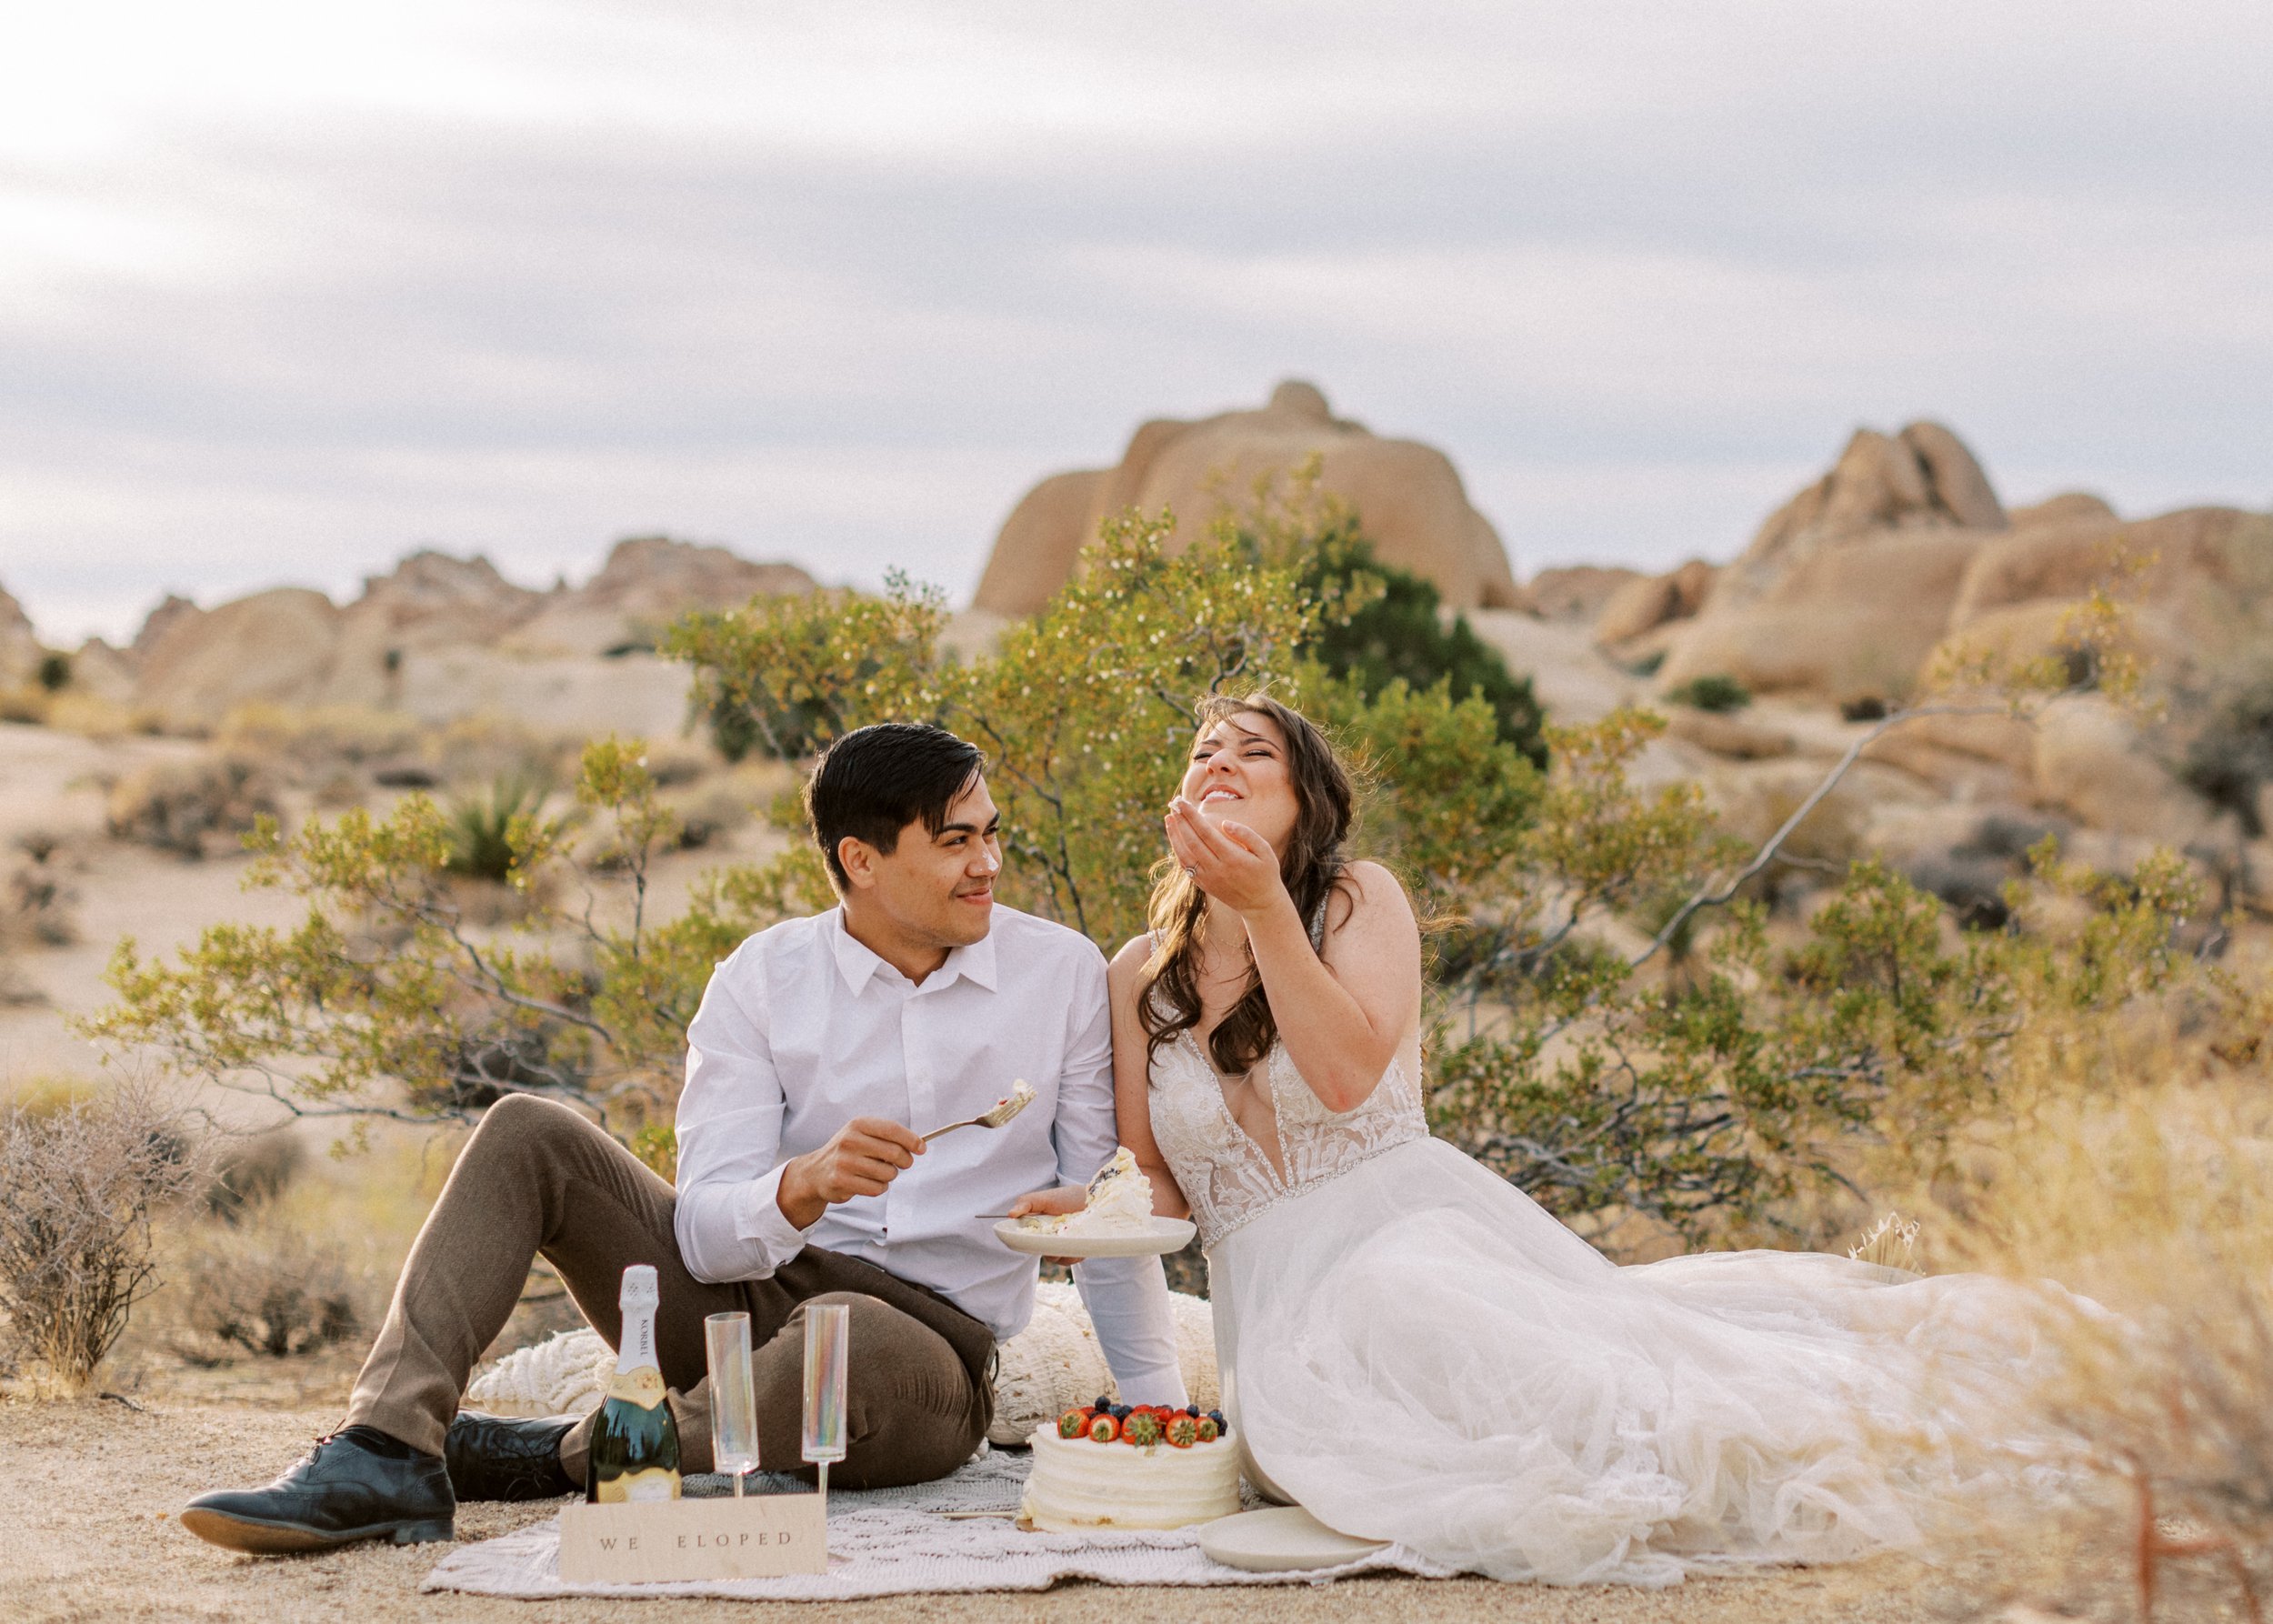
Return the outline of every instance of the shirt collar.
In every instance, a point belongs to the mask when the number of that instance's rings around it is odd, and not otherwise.
[[[958,978],[971,980],[991,992],[997,989],[997,964],[996,944],[992,932],[975,944],[951,949],[940,969],[928,976],[916,992],[925,992],[948,986]],[[881,957],[852,936],[846,927],[841,905],[832,911],[828,935],[832,952],[848,993],[857,997],[879,971],[888,967]]]

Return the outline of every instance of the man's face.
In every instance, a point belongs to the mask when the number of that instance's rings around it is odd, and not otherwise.
[[[862,910],[912,946],[941,949],[970,945],[983,939],[990,928],[995,880],[1002,867],[998,833],[999,816],[982,777],[952,802],[943,828],[935,836],[918,819],[903,827],[894,851],[882,855],[860,841],[846,839],[841,852],[850,883],[849,905]]]

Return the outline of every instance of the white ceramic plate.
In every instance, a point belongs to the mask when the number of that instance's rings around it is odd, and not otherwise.
[[[1198,1533],[1202,1552],[1217,1563],[1248,1571],[1272,1572],[1333,1569],[1386,1549],[1384,1543],[1345,1536],[1323,1525],[1300,1507],[1278,1507],[1231,1515],[1203,1525]]]
[[[1196,1235],[1196,1226],[1189,1221],[1154,1218],[1150,1230],[1096,1236],[1070,1235],[1026,1229],[1019,1219],[1002,1219],[994,1226],[996,1236],[1011,1249],[1032,1256],[1086,1258],[1162,1255],[1181,1250]]]

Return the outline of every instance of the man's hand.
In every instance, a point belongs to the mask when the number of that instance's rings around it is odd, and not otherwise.
[[[786,1162],[777,1189],[776,1205],[792,1225],[802,1231],[818,1220],[827,1207],[859,1197],[883,1194],[900,1170],[906,1168],[926,1148],[908,1128],[885,1118],[857,1118],[850,1121],[820,1148]]]

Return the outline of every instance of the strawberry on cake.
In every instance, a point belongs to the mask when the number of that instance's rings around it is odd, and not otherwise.
[[[1026,1488],[1021,1514],[1038,1529],[1067,1533],[1102,1528],[1171,1529],[1215,1519],[1239,1510],[1239,1464],[1221,1412],[1114,1404],[1103,1396],[1093,1404],[1066,1411],[1054,1424],[1039,1428],[1030,1438],[1034,1466]]]

